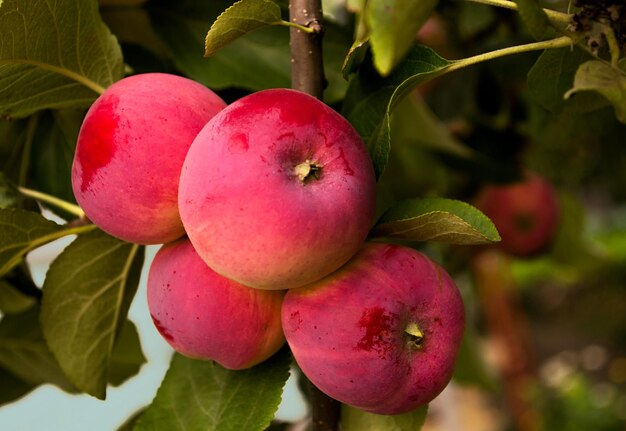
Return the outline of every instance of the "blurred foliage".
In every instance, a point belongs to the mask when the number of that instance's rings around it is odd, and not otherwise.
[[[536,387],[532,394],[532,401],[541,414],[538,429],[548,431],[577,431],[582,430],[607,431],[620,431],[624,429],[625,417],[623,410],[626,399],[626,395],[618,395],[615,387],[605,383],[593,383],[579,371],[575,371],[561,382],[557,388]]]

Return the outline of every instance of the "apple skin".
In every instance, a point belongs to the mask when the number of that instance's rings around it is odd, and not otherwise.
[[[187,233],[199,254],[216,272],[249,286],[262,289],[287,289],[302,286],[319,279],[337,269],[353,256],[364,242],[372,223],[375,207],[375,173],[366,149],[359,135],[345,119],[322,102],[304,93],[287,89],[272,89],[258,92],[235,101],[209,121],[194,141],[183,166],[179,190],[179,205],[181,217]],[[307,177],[298,169],[303,168],[312,170]]]
[[[297,364],[314,385],[332,398],[369,412],[380,414],[401,414],[429,402],[440,393],[451,379],[457,354],[464,332],[464,309],[461,296],[453,281],[443,269],[421,253],[403,246],[378,243],[370,243],[365,245],[349,263],[337,272],[309,286],[287,292],[282,309],[282,319],[284,332]],[[424,336],[418,346],[407,332],[414,323]]]
[[[498,230],[501,237],[500,248],[513,256],[528,257],[538,254],[551,244],[557,230],[559,218],[559,200],[553,186],[542,177],[534,173],[527,173],[521,182],[504,185],[489,185],[483,188],[477,197],[475,205],[486,215],[490,218]]]
[[[72,168],[72,186],[75,197],[89,219],[109,234],[126,241],[143,244],[157,244],[171,241],[182,236],[184,231],[178,212],[177,195],[180,173],[184,159],[193,140],[205,124],[226,105],[217,95],[207,88],[189,79],[164,73],[148,73],[127,77],[111,85],[91,106],[81,126]]]
[[[149,271],[147,289],[148,306],[155,326],[163,337],[175,350],[188,357],[215,361],[227,369],[244,369],[259,363],[273,355],[285,342],[281,324],[281,307],[284,291],[264,291],[247,287],[225,278],[212,271],[200,258],[187,238],[164,245],[157,253]]]

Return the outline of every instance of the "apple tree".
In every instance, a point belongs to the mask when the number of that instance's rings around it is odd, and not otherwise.
[[[618,429],[626,397],[621,386],[598,408],[587,376],[578,373],[576,397],[540,372],[550,355],[572,346],[537,335],[541,294],[558,285],[571,292],[570,305],[601,285],[616,318],[602,326],[602,305],[579,324],[588,330],[593,320],[602,336],[573,327],[566,328],[588,343],[604,344],[613,356],[626,355],[616,340],[624,334],[626,310],[623,299],[626,229],[624,222],[626,169],[626,6],[618,0],[539,1],[535,0],[249,0],[231,1],[99,0],[0,0],[0,405],[12,404],[43,384],[105,400],[108,388],[132,379],[145,361],[138,333],[127,313],[137,290],[147,244],[164,244],[149,268],[148,301],[155,328],[177,351],[152,403],[127,420],[123,430],[240,430],[297,429],[274,418],[290,373],[298,379],[310,412],[304,423],[312,430],[416,430],[432,426],[428,406],[448,383],[473,388],[500,406],[502,425],[521,429],[565,429],[573,412],[578,429]],[[41,285],[34,280],[27,256],[34,250],[65,237],[74,239],[53,260]],[[626,365],[616,359],[610,369],[613,383],[626,384]],[[278,179],[289,162],[291,183]],[[107,169],[119,148],[117,170]]]

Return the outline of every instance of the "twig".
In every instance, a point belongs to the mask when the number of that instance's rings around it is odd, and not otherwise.
[[[486,61],[510,55],[526,52],[548,49],[562,48],[573,45],[576,42],[567,36],[563,36],[554,39],[509,47],[462,59],[453,61],[452,64],[444,69],[445,73],[453,71],[472,65]]]
[[[340,403],[329,397],[314,386],[311,382],[307,382],[309,393],[309,397],[311,405],[312,425],[312,431],[337,431],[340,417]]]
[[[34,190],[23,187],[19,187],[18,190],[23,195],[54,206],[63,210],[80,218],[84,218],[85,214],[83,210],[78,206],[58,198],[54,196],[50,195]]]
[[[292,88],[312,95],[321,100],[325,83],[322,54],[322,37],[323,29],[322,24],[323,23],[321,0],[290,0],[290,22],[314,29],[311,33],[304,32],[298,28],[294,27],[290,28],[291,66]]]
[[[546,14],[551,22],[566,25],[570,23],[572,15],[549,9],[543,9]],[[507,0],[465,0],[471,2],[500,7],[512,10],[518,10],[518,6],[515,2]]]

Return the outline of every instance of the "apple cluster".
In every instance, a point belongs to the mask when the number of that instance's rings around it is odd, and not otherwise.
[[[258,91],[228,105],[211,90],[187,78],[160,73],[129,76],[109,87],[91,106],[81,127],[72,169],[72,185],[77,200],[90,220],[112,236],[139,244],[163,244],[152,262],[148,279],[148,305],[155,326],[166,341],[182,355],[215,361],[228,369],[243,369],[264,361],[287,342],[300,369],[313,383],[334,399],[375,413],[392,414],[406,412],[433,399],[449,382],[463,333],[464,309],[459,291],[447,273],[428,257],[408,247],[366,241],[374,217],[376,180],[373,167],[361,137],[342,116],[315,98],[295,90],[277,89]]]

